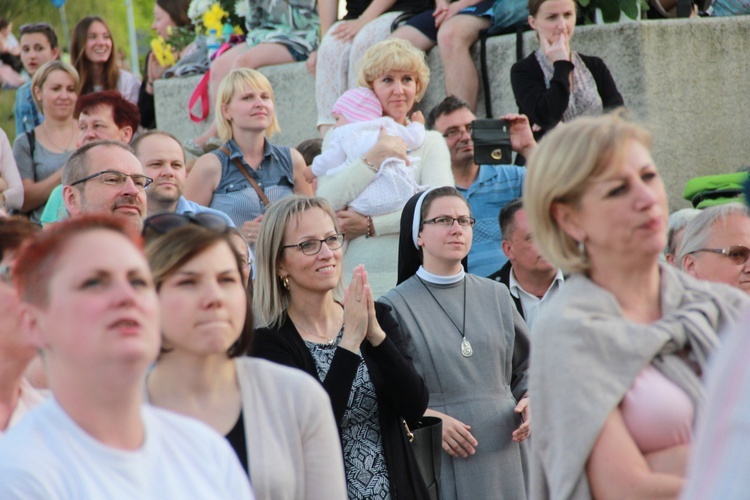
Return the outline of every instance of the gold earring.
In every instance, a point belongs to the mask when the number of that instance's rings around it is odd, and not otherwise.
[[[282,276],[281,279],[283,285],[288,291],[289,287],[289,283],[288,276]]]

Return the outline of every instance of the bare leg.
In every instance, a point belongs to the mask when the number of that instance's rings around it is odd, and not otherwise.
[[[471,47],[478,39],[480,31],[490,27],[489,19],[466,15],[456,15],[444,23],[438,32],[438,43],[441,59],[444,67],[446,95],[454,95],[467,102],[472,110],[476,110],[478,95],[478,76],[476,66],[471,55]]]
[[[214,61],[211,67],[211,74],[209,84],[209,95],[211,104],[215,105],[219,85],[221,81],[232,70],[240,68],[256,69],[260,67],[294,62],[290,52],[284,45],[273,43],[262,43],[250,48],[243,43],[227,51]],[[196,143],[202,146],[218,132],[214,122],[207,132],[195,139]]]
[[[417,48],[423,51],[427,52],[436,45],[436,42],[430,39],[417,29],[407,24],[396,29],[390,36],[392,38],[397,38],[409,41]]]

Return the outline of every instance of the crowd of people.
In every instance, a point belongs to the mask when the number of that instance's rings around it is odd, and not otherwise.
[[[740,461],[746,418],[737,400],[750,395],[738,381],[750,375],[738,353],[748,350],[742,331],[750,313],[750,209],[739,201],[669,214],[667,194],[651,154],[651,134],[625,117],[623,97],[603,60],[570,49],[578,11],[574,0],[347,1],[348,15],[337,20],[337,2],[280,4],[251,0],[247,39],[213,60],[209,88],[216,121],[189,144],[154,126],[153,82],[166,72],[152,53],[147,56],[143,82],[119,66],[107,21],[94,15],[80,20],[71,33],[71,64],[61,61],[56,32],[46,22],[21,26],[18,58],[30,80],[16,90],[16,140],[0,133],[0,498],[514,499],[661,498],[741,498],[750,491],[721,453]],[[536,33],[540,48],[509,69],[519,112],[504,115],[517,165],[477,162],[472,134],[477,98],[476,72],[469,50],[483,28],[526,21]],[[279,129],[273,86],[257,67],[306,60],[316,79],[319,138],[292,148],[270,142]],[[446,98],[425,115],[415,109],[431,82],[424,51],[438,44],[446,72]],[[411,440],[429,418],[439,422],[438,469],[428,478]],[[187,0],[156,0],[153,29],[163,35],[189,23]],[[185,149],[204,153],[190,162]]]

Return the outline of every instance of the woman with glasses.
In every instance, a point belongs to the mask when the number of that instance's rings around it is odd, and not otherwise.
[[[73,115],[77,99],[78,73],[71,65],[54,59],[38,69],[32,80],[32,91],[37,107],[44,116],[44,121],[30,132],[18,135],[14,141],[13,152],[24,187],[24,195],[22,211],[28,212],[32,221],[39,222],[45,205],[53,189],[61,183],[61,174],[62,166],[75,149],[79,135],[78,124]]]
[[[651,137],[645,130],[615,115],[580,119],[552,130],[530,156],[524,194],[524,206],[535,241],[542,255],[571,276],[535,321],[531,366],[530,391],[534,399],[534,438],[531,443],[531,493],[534,498],[678,498],[684,482],[686,460],[691,448],[693,425],[701,410],[704,396],[701,378],[707,359],[719,342],[718,333],[737,320],[750,304],[746,295],[731,287],[699,281],[658,261],[666,243],[668,208],[666,192],[650,153]]]
[[[521,442],[529,436],[527,377],[529,349],[528,329],[514,306],[507,288],[496,282],[466,273],[464,263],[471,247],[474,222],[468,205],[456,188],[445,186],[413,196],[402,211],[398,266],[399,284],[379,300],[390,307],[402,328],[406,350],[429,389],[429,406],[426,415],[443,419],[443,451],[440,488],[441,498],[526,498],[526,447]]]
[[[226,437],[249,476],[257,499],[345,499],[343,466],[335,423],[325,391],[311,378],[300,372],[267,361],[245,357],[253,329],[252,312],[243,282],[243,269],[246,265],[234,248],[225,222],[217,216],[198,215],[160,214],[146,220],[145,229],[148,239],[146,251],[152,270],[162,312],[161,325],[162,351],[146,381],[146,393],[151,404],[198,419]]]
[[[258,329],[251,350],[252,355],[301,369],[317,379],[329,395],[343,448],[349,498],[425,498],[426,491],[421,479],[409,474],[417,469],[409,446],[403,446],[401,419],[412,425],[422,416],[427,405],[427,391],[405,351],[399,327],[385,306],[374,303],[366,272],[362,266],[356,267],[342,305],[342,260],[344,235],[339,232],[333,210],[325,199],[294,196],[283,199],[270,208],[263,220],[256,248],[258,263],[254,303],[263,328]]]

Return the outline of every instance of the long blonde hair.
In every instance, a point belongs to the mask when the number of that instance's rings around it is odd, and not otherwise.
[[[260,228],[255,248],[257,268],[257,277],[255,281],[253,302],[255,311],[260,318],[260,324],[264,326],[275,327],[280,325],[290,301],[290,295],[277,273],[282,256],[284,235],[287,225],[299,215],[313,208],[320,208],[330,216],[338,233],[338,227],[334,211],[328,201],[323,198],[293,195],[282,199],[274,203],[264,215]],[[334,290],[334,297],[343,298],[343,274]]]

